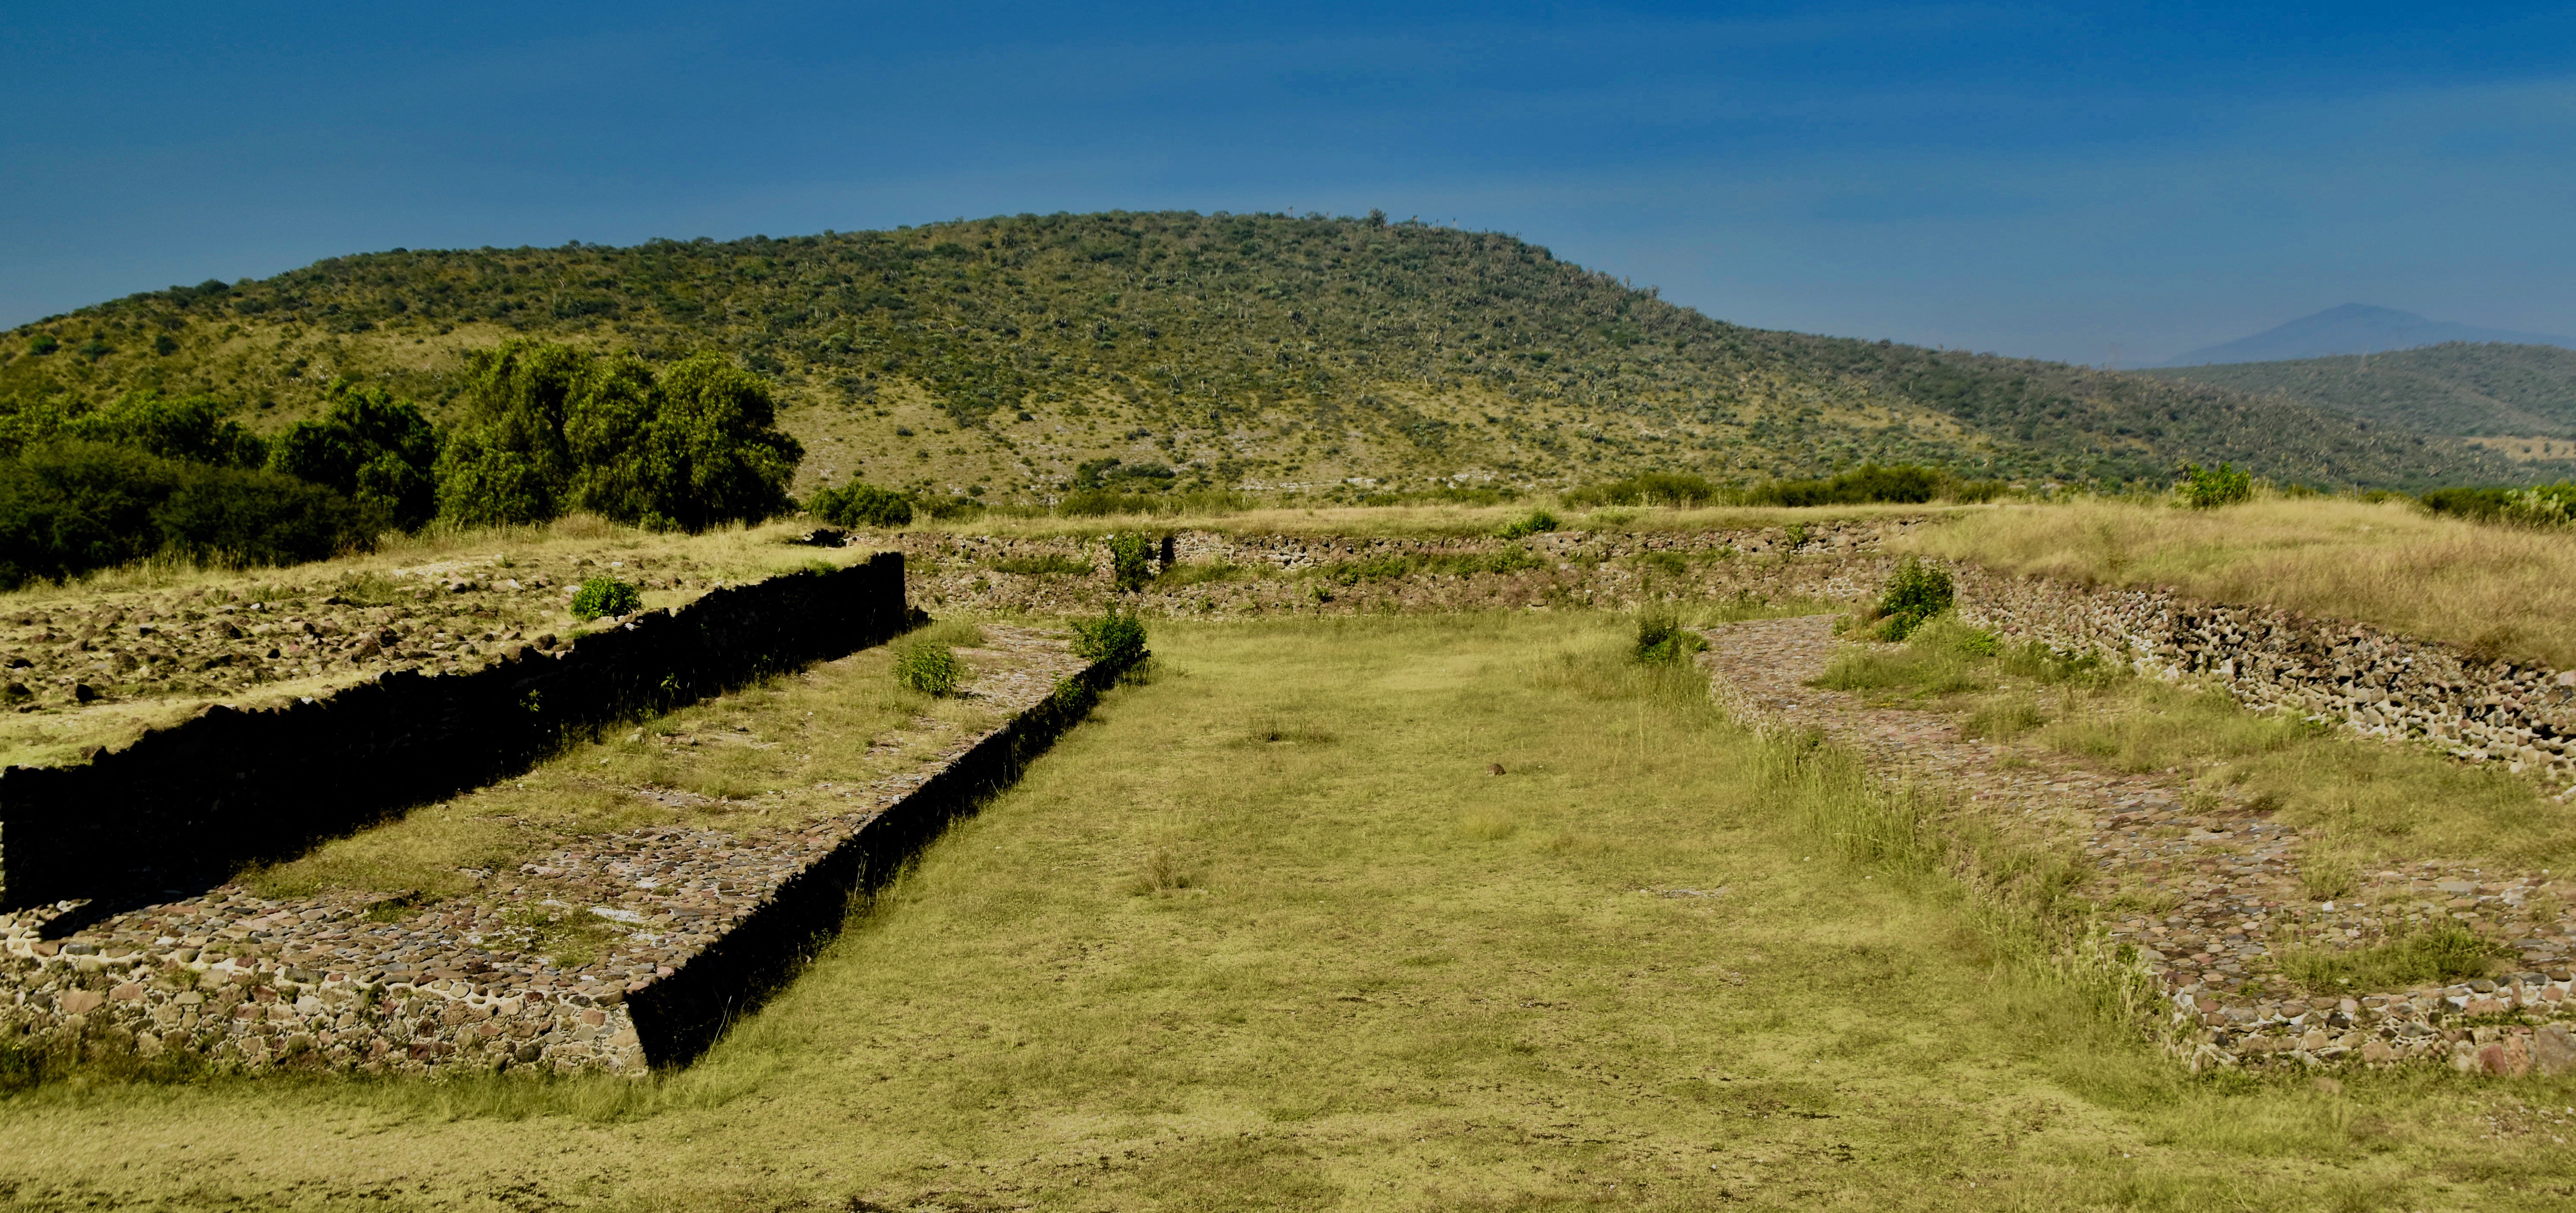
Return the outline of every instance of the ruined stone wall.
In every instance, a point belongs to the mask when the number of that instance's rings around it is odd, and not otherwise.
[[[1122,668],[1065,654],[1022,692],[995,693],[1005,722],[961,741],[924,768],[892,775],[853,800],[849,814],[784,830],[742,834],[690,825],[655,827],[584,841],[581,854],[559,853],[521,870],[588,863],[626,895],[596,889],[602,907],[683,913],[691,924],[657,928],[574,972],[510,965],[508,905],[462,899],[393,924],[368,920],[369,898],[327,892],[308,898],[269,902],[235,889],[186,908],[215,935],[203,950],[154,931],[169,915],[144,911],[49,939],[44,918],[0,915],[0,1048],[89,1060],[124,1055],[163,1065],[182,1057],[221,1071],[311,1070],[380,1073],[533,1070],[638,1076],[692,1059],[779,984],[813,938],[840,925],[853,892],[880,886],[951,819],[1015,778],[1024,765],[1085,714]],[[392,931],[435,937],[444,955],[428,965],[385,965],[358,947]]]
[[[1382,612],[1555,608],[1633,609],[1658,602],[1730,598],[1854,597],[1874,592],[1889,563],[1880,553],[1886,540],[1919,524],[1920,519],[1897,519],[1699,532],[1552,532],[1510,541],[1487,535],[1423,538],[1243,535],[1186,530],[1160,539],[1157,570],[1176,572],[1131,595],[1116,591],[1105,544],[1073,538],[1027,538],[921,533],[902,535],[912,600],[934,610],[943,606],[1047,614],[1096,612],[1114,599],[1144,612],[1176,616],[1345,615]],[[1080,565],[1079,573],[1028,573],[1003,570],[1046,557]],[[1638,557],[1677,557],[1661,567]]]
[[[500,661],[469,673],[430,675],[402,672],[276,709],[244,712],[215,704],[195,718],[70,768],[11,768],[0,776],[0,910],[82,898],[106,904],[218,880],[245,861],[292,853],[395,811],[521,770],[571,731],[724,691],[761,672],[840,655],[887,638],[905,627],[904,558],[885,552],[861,564],[828,572],[802,571],[708,593],[680,609],[648,611],[550,652],[522,644]]]
[[[1953,565],[1961,617],[2010,638],[2038,641],[2064,651],[2092,654],[2148,676],[2211,678],[2247,707],[2333,722],[2367,736],[2434,743],[2463,760],[2496,762],[2564,785],[2576,778],[2576,671],[2558,672],[2536,664],[2481,659],[2452,645],[2404,636],[2368,625],[2316,619],[2275,608],[2221,605],[2190,600],[2169,589],[2129,590],[2088,587]]]

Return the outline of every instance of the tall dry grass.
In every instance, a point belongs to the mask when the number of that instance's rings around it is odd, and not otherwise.
[[[2269,498],[2219,510],[2190,511],[2152,502],[2101,499],[1951,512],[1898,543],[1900,550],[1975,562],[1991,569],[2121,587],[2169,586],[2204,600],[2266,605],[2376,625],[2416,636],[2452,642],[2491,656],[2576,666],[2576,534],[2498,527],[2429,514],[2405,502]]]

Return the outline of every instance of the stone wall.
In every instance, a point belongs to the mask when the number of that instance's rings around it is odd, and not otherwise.
[[[163,1066],[181,1058],[222,1071],[304,1070],[397,1073],[523,1070],[637,1075],[690,1060],[776,988],[814,937],[839,927],[853,893],[882,884],[955,815],[972,810],[1085,713],[1122,670],[1080,660],[1053,642],[1057,660],[992,699],[1009,713],[1003,723],[855,795],[846,814],[785,829],[742,833],[702,826],[651,827],[593,839],[523,866],[525,901],[542,895],[536,879],[578,866],[599,874],[585,900],[662,924],[574,971],[511,964],[507,906],[462,899],[397,922],[370,921],[369,897],[330,892],[299,900],[267,901],[230,889],[190,904],[147,908],[51,939],[41,918],[0,916],[0,1053],[92,1060],[126,1058]],[[385,965],[354,945],[389,934],[436,935],[453,952],[430,966]],[[185,916],[214,937],[203,950],[173,937],[172,919]]]
[[[2190,600],[2169,589],[2122,590],[2003,575],[1966,565],[1954,566],[1961,617],[2013,639],[2038,641],[2066,652],[2091,653],[2151,677],[2208,677],[2248,707],[2333,722],[2367,736],[2432,743],[2465,760],[2499,762],[2559,785],[2576,780],[2576,671],[2560,672],[2535,664],[2481,659],[2451,645],[2404,636],[2368,625],[2316,619],[2274,608],[2220,605]]]
[[[126,748],[65,768],[12,768],[0,776],[0,910],[87,898],[95,912],[220,880],[245,861],[289,854],[392,813],[523,769],[571,731],[730,689],[765,671],[838,656],[885,639],[906,627],[903,556],[890,552],[834,572],[802,571],[708,593],[678,610],[647,611],[549,652],[522,644],[500,661],[470,673],[431,675],[401,672],[281,708],[247,712],[216,705],[181,725],[148,733]]]
[[[1698,532],[1552,532],[1509,541],[1488,535],[1404,538],[1221,534],[1186,530],[1159,538],[1157,569],[1178,572],[1130,595],[1117,592],[1104,544],[1068,537],[1042,539],[927,533],[902,535],[912,601],[933,609],[952,605],[1007,612],[1072,613],[1097,611],[1115,598],[1142,612],[1177,616],[1344,615],[1378,612],[1553,608],[1629,609],[1659,601],[1695,601],[1711,597],[1853,597],[1873,592],[1886,571],[1884,541],[1919,524],[1920,519],[1900,518],[1863,522],[1822,522],[1793,532],[1777,527]],[[1003,572],[1018,563],[1047,557],[1079,564],[1080,573]]]

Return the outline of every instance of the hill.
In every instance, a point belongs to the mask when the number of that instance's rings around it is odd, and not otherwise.
[[[2432,320],[2409,312],[2360,304],[2345,304],[2288,322],[2252,336],[2196,350],[2169,361],[2165,367],[2299,360],[2346,355],[2371,354],[2449,343],[2497,343],[2576,347],[2571,339]]]
[[[1660,468],[1736,481],[1833,471],[1870,460],[1939,463],[1972,475],[2072,482],[2163,480],[2178,461],[2232,461],[2284,481],[2401,486],[2508,478],[2511,465],[2492,455],[2271,396],[2052,363],[1747,328],[1717,321],[1505,236],[1370,219],[1177,213],[1014,217],[778,239],[376,253],[331,259],[267,279],[144,293],[22,327],[0,345],[0,410],[82,409],[140,389],[238,400],[251,428],[270,431],[312,411],[336,375],[376,381],[443,415],[463,352],[518,334],[636,352],[654,363],[715,349],[778,381],[783,426],[806,446],[798,492],[857,473],[884,484],[1028,499],[1076,484],[1355,493],[1493,483],[1549,488]]]
[[[2194,382],[2248,393],[2280,395],[2385,425],[2422,433],[2489,440],[2486,445],[2518,451],[2531,460],[2565,464],[2576,451],[2576,383],[2576,350],[2529,344],[2453,343],[2386,354],[2166,369],[2149,373],[2171,380]]]

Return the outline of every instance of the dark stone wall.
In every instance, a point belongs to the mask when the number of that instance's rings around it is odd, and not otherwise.
[[[410,807],[525,770],[574,735],[612,721],[722,693],[766,672],[837,657],[888,639],[908,626],[902,554],[887,553],[834,572],[798,571],[745,586],[714,590],[680,609],[651,611],[550,653],[527,649],[475,672],[434,676],[402,672],[278,709],[243,712],[216,704],[195,718],[72,768],[10,768],[0,775],[0,910],[85,897],[95,913],[220,881],[245,861],[283,857]]]
[[[871,893],[885,885],[956,817],[974,812],[986,799],[1012,784],[1064,731],[1088,716],[1100,693],[1112,686],[1126,667],[1103,662],[1065,681],[1048,700],[1016,717],[782,885],[744,920],[677,970],[626,999],[646,1057],[655,1067],[687,1064],[717,1040],[733,1020],[753,1010],[793,975],[814,944],[839,930],[855,896]]]

